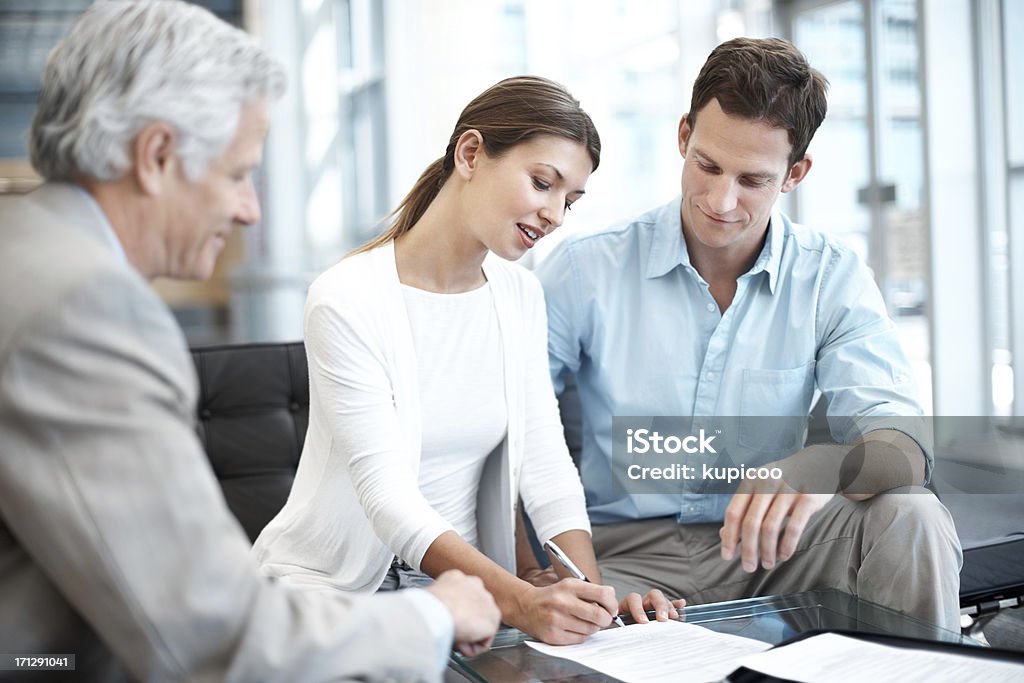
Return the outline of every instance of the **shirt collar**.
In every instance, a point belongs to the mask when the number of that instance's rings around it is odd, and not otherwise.
[[[682,233],[681,214],[681,196],[677,196],[673,201],[663,206],[656,215],[645,268],[645,278],[650,279],[661,277],[680,265],[687,269],[693,269]],[[762,271],[767,273],[769,281],[769,289],[774,294],[777,284],[785,235],[785,226],[779,213],[773,213],[770,219],[767,236],[764,246],[748,274],[752,275]]]
[[[752,275],[762,271],[767,272],[770,293],[774,294],[777,284],[781,263],[782,254],[785,237],[785,224],[780,214],[773,212],[770,219],[767,236],[762,250],[748,274]]]
[[[101,228],[98,232],[102,239],[107,243],[122,262],[128,263],[127,257],[124,248],[105,213],[92,195],[79,185],[71,184],[70,187],[75,191],[79,193],[89,207],[93,214],[96,224]]]
[[[646,261],[645,278],[650,279],[661,277],[680,265],[692,268],[682,232],[681,215],[681,194],[660,209],[656,215]]]

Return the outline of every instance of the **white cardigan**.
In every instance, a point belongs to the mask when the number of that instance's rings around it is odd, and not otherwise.
[[[310,289],[305,309],[306,348],[310,375],[310,422],[296,478],[286,505],[257,538],[253,552],[266,573],[298,582],[330,585],[344,590],[373,591],[379,587],[395,554],[417,569],[430,543],[452,527],[430,507],[418,489],[421,436],[417,359],[396,267],[393,243],[374,250],[348,257],[318,277]],[[484,262],[484,272],[491,286],[502,341],[508,428],[504,442],[489,456],[482,475],[476,512],[480,550],[509,571],[515,572],[515,505],[520,495],[542,541],[574,528],[590,531],[582,486],[566,447],[548,369],[546,315],[542,290],[532,272],[491,256]]]

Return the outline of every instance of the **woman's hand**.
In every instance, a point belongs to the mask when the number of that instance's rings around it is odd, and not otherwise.
[[[669,600],[659,589],[652,589],[643,597],[634,592],[627,595],[620,603],[618,609],[621,614],[630,614],[636,623],[642,624],[650,621],[646,613],[648,611],[654,611],[656,620],[661,621],[680,618],[676,610],[678,608],[682,608],[687,604],[684,599]]]
[[[581,643],[589,636],[610,624],[613,617],[617,612],[614,590],[611,586],[604,586],[570,578],[544,587],[531,586],[518,595],[510,607],[504,610],[503,619],[511,625],[548,644],[560,645]]]

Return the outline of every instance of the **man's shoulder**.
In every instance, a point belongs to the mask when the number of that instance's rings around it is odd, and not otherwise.
[[[113,299],[120,300],[133,296],[141,296],[148,302],[159,304],[158,298],[145,281],[107,245],[60,215],[24,197],[4,199],[0,205],[0,237],[5,247],[0,253],[0,289],[8,293],[0,303],[0,316],[8,328],[18,328],[23,321],[61,311],[62,302],[82,291],[97,293],[97,286]]]
[[[94,216],[90,215],[85,200],[73,196],[73,190],[66,186],[45,184],[40,189],[25,195],[0,197],[0,230],[5,248],[2,254],[8,264],[19,262],[52,264],[47,270],[51,280],[69,271],[73,274],[86,270],[118,264],[121,260],[112,247],[99,236]],[[78,200],[69,202],[69,197]]]
[[[565,239],[565,243],[575,248],[598,251],[611,249],[632,247],[643,233],[653,231],[663,218],[665,207],[662,206],[649,210],[635,217],[623,221],[619,221],[598,230],[575,234]]]
[[[816,228],[793,223],[786,219],[784,244],[779,267],[784,288],[800,285],[815,288],[819,300],[824,306],[839,305],[853,293],[876,287],[872,274],[861,254],[848,239]]]
[[[649,244],[659,226],[666,220],[666,213],[671,213],[672,202],[649,210],[633,218],[617,222],[597,230],[578,233],[568,236],[559,244],[548,258],[553,260],[552,265],[563,259],[585,263],[587,272],[602,273],[602,268],[612,268],[615,272],[622,271],[624,263],[634,256],[639,256],[644,246]]]
[[[848,262],[852,265],[860,262],[860,257],[849,241],[840,236],[825,231],[819,228],[793,222],[785,214],[777,213],[773,218],[783,229],[784,253],[791,259],[791,265],[797,265],[811,261],[827,265],[842,261]]]
[[[801,273],[811,280],[805,282],[819,282],[823,285],[845,286],[872,279],[863,258],[848,239],[815,227],[793,222],[782,214],[775,214],[780,217],[783,229],[782,252],[779,267],[782,272]]]
[[[107,247],[73,229],[63,230],[51,225],[39,224],[29,227],[30,236],[16,230],[10,251],[6,247],[0,259],[0,290],[16,295],[0,297],[0,370],[19,353],[31,352],[42,343],[64,345],[69,358],[88,358],[98,352],[105,358],[118,357],[134,366],[156,369],[164,381],[174,386],[184,406],[194,394],[185,338],[169,309],[145,279]],[[0,224],[0,239],[12,237],[9,224]]]

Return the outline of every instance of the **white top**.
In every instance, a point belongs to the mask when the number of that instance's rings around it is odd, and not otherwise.
[[[429,505],[451,524],[463,539],[477,545],[476,508],[480,478],[486,458],[503,441],[507,428],[507,411],[504,396],[504,374],[501,361],[501,341],[491,288],[487,282],[483,287],[465,293],[443,294],[430,292],[404,285],[402,289],[417,357],[423,422],[419,487]]]
[[[372,592],[381,584],[395,554],[419,570],[425,551],[439,535],[454,528],[426,501],[418,485],[421,458],[422,418],[417,359],[392,244],[348,257],[318,277],[310,289],[305,310],[306,347],[310,376],[310,421],[296,478],[285,507],[265,528],[254,545],[254,554],[265,572],[290,581]],[[515,570],[515,508],[520,495],[542,542],[570,529],[590,530],[580,479],[566,448],[548,367],[546,314],[541,287],[532,272],[496,257],[487,257],[483,269],[492,291],[499,329],[505,381],[507,436],[488,458],[480,479],[477,512],[479,550],[510,572]]]

